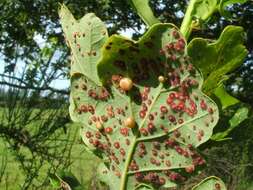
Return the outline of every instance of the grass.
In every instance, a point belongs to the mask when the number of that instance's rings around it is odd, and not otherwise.
[[[92,177],[95,175],[96,167],[99,161],[95,156],[88,152],[84,150],[84,146],[81,143],[79,139],[79,126],[71,124],[69,128],[70,135],[75,138],[75,142],[72,148],[71,155],[70,154],[71,159],[70,162],[71,164],[69,168],[66,168],[67,170],[72,172],[78,179],[84,187],[88,190],[91,182]],[[16,190],[21,189],[21,187],[24,182],[25,178],[25,174],[20,168],[19,162],[15,158],[14,153],[2,139],[0,139],[0,172],[3,172],[4,168],[4,174],[0,180],[0,190]],[[38,179],[32,183],[36,185],[40,185],[43,181],[43,180],[48,174],[49,162],[41,168]],[[46,187],[42,189],[49,190],[53,190],[49,183],[47,183]],[[67,136],[62,131],[62,137]],[[26,150],[21,150],[25,154],[26,154]],[[35,189],[34,187],[30,189]]]

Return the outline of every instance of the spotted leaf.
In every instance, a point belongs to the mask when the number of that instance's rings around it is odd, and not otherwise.
[[[81,136],[87,149],[91,150],[105,162],[99,167],[100,179],[109,185],[111,190],[142,189],[157,189],[173,187],[185,180],[192,173],[206,163],[196,150],[198,146],[208,140],[212,134],[212,131],[218,120],[218,109],[215,103],[200,91],[203,81],[201,74],[193,67],[187,55],[185,40],[173,24],[154,24],[138,42],[116,35],[111,36],[104,44],[101,50],[101,57],[97,65],[97,72],[101,83],[96,82],[91,76],[95,73],[76,72],[71,78],[71,99],[70,113],[73,120],[82,124]],[[74,67],[77,63],[85,71],[85,63],[72,58]],[[72,51],[72,57],[77,57],[78,51]]]

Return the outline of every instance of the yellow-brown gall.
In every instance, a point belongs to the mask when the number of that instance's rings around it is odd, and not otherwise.
[[[103,128],[103,124],[101,122],[97,121],[96,123],[96,127],[98,130],[102,130]]]
[[[127,91],[131,90],[133,86],[133,81],[129,78],[125,77],[127,78],[122,78],[120,81],[119,85],[122,90]]]
[[[133,117],[129,117],[124,121],[124,125],[129,128],[134,128],[136,124],[134,118]]]
[[[164,76],[160,76],[159,75],[158,80],[160,83],[164,83],[165,81],[165,77]]]

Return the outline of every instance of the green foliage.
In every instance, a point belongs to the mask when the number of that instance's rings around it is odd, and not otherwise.
[[[222,180],[216,177],[212,176],[210,177],[209,177],[205,179],[201,182],[198,185],[194,186],[192,190],[226,190],[225,184],[221,181]]]
[[[246,56],[248,52],[243,43],[245,38],[244,33],[242,27],[232,26],[226,27],[217,41],[210,43],[207,39],[197,38],[193,39],[188,46],[189,55],[192,59],[194,65],[199,68],[203,75],[204,79],[203,90],[206,94],[210,95],[215,94],[220,99],[226,98],[230,95],[222,93],[222,89],[216,90],[220,85],[223,81],[227,79],[226,73],[227,74],[233,71],[241,65]],[[236,102],[234,99],[230,98],[232,102],[229,103],[224,100],[219,100],[224,104],[223,107],[226,107]]]
[[[239,100],[231,96],[226,90],[224,84],[221,83],[217,88],[216,87],[213,93],[214,94],[213,98],[217,100],[221,105],[221,109],[223,109],[223,110],[229,107],[230,106],[234,105],[240,102]],[[218,101],[217,99],[218,96]]]
[[[248,118],[249,109],[245,107],[240,107],[229,121],[229,125],[227,129],[228,130],[222,131],[224,132],[219,132],[213,135],[211,139],[213,140],[220,141],[228,139],[226,138],[232,130],[234,130],[237,126],[238,128],[240,124]]]
[[[149,0],[130,0],[130,4],[131,3],[133,8],[135,8],[137,12],[142,19],[144,21],[147,26],[152,26],[152,25],[160,22],[153,14],[153,13],[149,5]]]
[[[86,146],[106,162],[100,168],[100,179],[110,185],[111,190],[118,189],[122,190],[138,188],[152,188],[172,187],[187,177],[187,173],[191,173],[204,164],[204,160],[194,149],[211,137],[213,128],[218,121],[218,109],[214,102],[201,92],[202,78],[199,72],[193,68],[188,59],[185,47],[186,42],[180,34],[175,26],[170,24],[157,24],[152,26],[146,34],[137,42],[115,35],[111,36],[105,43],[102,49],[102,55],[98,62],[98,74],[104,86],[102,86],[94,80],[96,73],[94,65],[91,79],[91,72],[86,73],[84,67],[71,75],[71,100],[70,113],[73,120],[83,124],[81,135]],[[63,26],[65,32],[72,51],[72,67],[81,66],[85,67],[90,64],[97,64],[88,62],[79,55],[84,46],[90,46],[93,42],[84,39],[80,41],[70,37],[74,34],[83,32],[80,28],[70,29]],[[125,77],[132,79],[134,86],[130,91],[124,91],[120,86],[120,80]],[[65,23],[70,23],[68,14],[61,14],[67,10],[63,6],[60,14]],[[136,126],[132,129],[128,128],[126,122],[131,117]],[[86,55],[88,60],[101,54],[97,48],[94,54]],[[81,46],[81,51],[76,50]],[[161,157],[153,156],[155,154]]]

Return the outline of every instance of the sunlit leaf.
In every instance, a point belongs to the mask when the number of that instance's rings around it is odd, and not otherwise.
[[[240,66],[243,62],[248,53],[248,52],[243,43],[244,43],[245,35],[242,27],[234,26],[227,26],[224,30],[218,40],[214,42],[210,42],[209,40],[201,38],[196,38],[192,40],[188,46],[188,51],[189,55],[192,59],[193,64],[198,68],[199,68],[202,73],[204,78],[203,91],[209,95],[215,93],[216,89],[223,81],[227,79],[226,74],[230,73]],[[220,100],[221,99],[226,97],[219,96]],[[221,102],[225,102],[225,100],[221,100]]]
[[[233,130],[237,127],[239,127],[241,123],[247,119],[248,117],[249,109],[245,107],[241,107],[243,108],[239,108],[233,116],[229,121],[229,125],[227,129],[228,130],[222,131],[224,132],[219,132],[215,134],[211,137],[212,140],[221,141],[225,139],[231,132]]]
[[[130,0],[130,2],[133,8],[136,9],[136,10],[138,14],[145,23],[148,26],[152,26],[152,25],[160,22],[154,15],[149,5],[149,0]]]
[[[72,53],[72,66],[75,70],[71,77],[70,113],[72,120],[82,124],[81,136],[87,149],[91,150],[105,162],[99,166],[99,178],[110,186],[110,190],[143,189],[156,189],[172,187],[186,180],[189,175],[205,164],[204,160],[195,149],[211,137],[213,128],[218,122],[218,109],[215,103],[200,91],[203,83],[202,75],[192,65],[186,51],[186,42],[175,26],[171,24],[154,24],[139,41],[134,41],[115,34],[107,39],[99,52],[100,58],[93,62],[88,62],[79,55],[78,46],[74,44],[80,41],[75,42],[70,46]],[[68,34],[66,41],[71,40],[71,35],[80,33],[81,28],[64,28]],[[97,71],[87,73],[86,65],[93,64],[97,66]],[[80,46],[90,46],[93,42],[84,40]],[[68,15],[62,13],[62,18],[68,24]],[[101,82],[93,79],[93,75],[96,79],[97,73]]]

